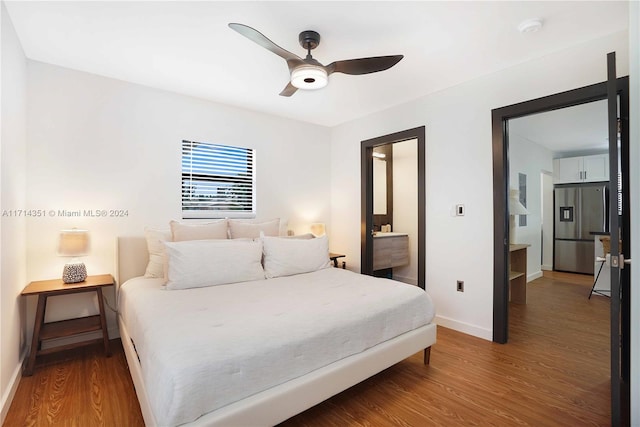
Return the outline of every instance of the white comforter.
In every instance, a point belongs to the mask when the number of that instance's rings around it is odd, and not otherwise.
[[[150,404],[160,426],[172,426],[192,421],[206,413],[315,370],[332,362],[360,352],[412,329],[430,323],[434,315],[433,305],[428,295],[417,287],[385,279],[378,279],[335,268],[327,268],[316,272],[281,278],[184,290],[164,290],[160,279],[137,278],[128,281],[120,288],[120,312],[137,350]]]

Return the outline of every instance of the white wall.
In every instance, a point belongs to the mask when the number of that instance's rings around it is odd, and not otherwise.
[[[531,245],[527,249],[527,282],[542,276],[541,263],[542,246],[541,242],[542,220],[542,204],[541,171],[553,172],[553,152],[514,132],[509,132],[509,161],[510,173],[509,182],[510,188],[519,189],[519,173],[526,174],[526,208],[529,213],[526,217],[526,226],[520,226],[518,216],[515,221],[515,234],[513,242]]]
[[[621,75],[628,72],[628,41],[626,32],[618,33],[495,73],[387,110],[338,126],[332,130],[331,176],[332,242],[333,249],[348,255],[351,269],[360,269],[360,178],[359,163],[360,141],[419,126],[426,125],[426,287],[435,302],[438,323],[487,339],[492,338],[493,288],[493,218],[491,116],[492,109],[606,80],[606,54],[615,49],[618,53],[618,68]],[[466,215],[461,217],[454,216],[454,206],[459,203],[466,204]],[[465,293],[456,292],[456,280],[465,280]]]
[[[115,273],[115,242],[118,235],[142,235],[145,226],[168,227],[169,219],[181,219],[181,143],[183,139],[252,147],[256,149],[258,218],[265,219],[277,217],[289,218],[289,228],[299,233],[309,231],[310,222],[325,222],[330,230],[329,166],[330,134],[326,128],[216,104],[202,100],[29,60],[27,180],[28,206],[46,211],[47,215],[29,223],[27,234],[28,281],[60,277],[65,259],[56,256],[58,230],[76,226],[90,230],[92,244],[90,256],[83,258],[89,274]],[[47,321],[96,312],[95,304],[84,294],[53,298],[47,309]],[[123,218],[61,217],[58,210],[125,209],[129,215]],[[31,332],[34,301],[30,301],[27,321]],[[115,334],[115,316],[108,312],[110,331]],[[108,289],[106,296],[110,303],[114,303],[113,289]]]
[[[417,201],[418,195],[417,139],[393,143],[393,231],[407,233],[409,237],[409,265],[393,268],[393,279],[414,285],[418,285],[418,205]]]
[[[25,305],[20,293],[26,284],[26,258],[25,253],[26,217],[16,211],[27,207],[25,194],[26,184],[26,142],[27,62],[4,4],[0,3],[1,26],[0,117],[0,193],[2,216],[0,227],[0,391],[1,402],[0,425],[4,421],[21,375],[21,362],[25,349]]]

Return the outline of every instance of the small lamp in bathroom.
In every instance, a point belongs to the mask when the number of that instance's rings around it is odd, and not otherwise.
[[[314,237],[319,237],[324,236],[326,232],[325,225],[324,223],[312,223],[310,227],[310,230]]]
[[[84,281],[87,277],[86,266],[77,257],[87,255],[89,251],[89,234],[87,230],[72,228],[74,229],[61,230],[59,238],[58,253],[59,256],[73,257],[70,261],[65,264],[63,271],[62,279],[64,283],[75,283]]]
[[[515,189],[510,189],[509,192],[508,208],[509,218],[509,243],[514,245],[515,241],[515,215],[528,215],[529,213],[519,200],[519,190]]]

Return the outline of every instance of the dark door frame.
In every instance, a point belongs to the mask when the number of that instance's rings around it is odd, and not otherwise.
[[[426,200],[425,141],[425,126],[419,127],[398,132],[367,140],[361,141],[361,274],[373,275],[373,237],[371,231],[373,227],[373,160],[372,155],[374,147],[413,139],[417,139],[418,195],[418,227],[417,232],[418,236],[418,287],[425,288],[426,225],[425,204]]]
[[[607,83],[603,82],[495,109],[491,111],[492,140],[493,150],[493,228],[494,232],[493,249],[493,341],[502,344],[506,343],[508,339],[509,321],[509,280],[508,276],[509,240],[508,190],[509,161],[508,120],[516,118],[600,100],[607,99]],[[619,77],[617,81],[617,89],[620,96],[620,113],[622,121],[622,130],[626,130],[628,142],[629,122],[629,77]],[[627,231],[629,226],[625,224]],[[625,248],[626,253],[630,252]]]
[[[493,341],[499,343],[506,343],[508,339],[508,304],[509,292],[508,271],[509,239],[508,232],[509,228],[508,203],[508,178],[509,174],[508,151],[508,120],[519,117],[607,99],[607,82],[601,82],[596,84],[507,106],[492,110],[493,185],[494,215],[494,257],[493,330]],[[628,77],[617,78],[617,91],[620,96],[620,112],[622,123],[622,132],[626,132],[628,142],[628,101],[629,81]],[[625,253],[629,253],[629,248],[623,248]],[[623,225],[628,232],[628,224]],[[628,239],[622,239],[628,244]]]
[[[508,120],[536,113],[553,110],[605,99],[609,100],[609,115],[616,112],[609,93],[615,91],[619,99],[619,106],[621,149],[620,153],[622,162],[619,166],[622,172],[623,210],[621,228],[622,252],[627,258],[631,258],[630,245],[629,177],[629,77],[615,78],[615,55],[609,54],[607,58],[609,74],[614,76],[610,88],[607,81],[589,86],[492,110],[493,183],[494,205],[494,275],[493,342],[506,343],[508,339],[508,303],[509,293],[508,270],[509,243],[508,210],[508,180],[509,172],[508,149]],[[612,284],[612,296],[618,291],[622,297],[622,305],[618,298],[612,299],[611,326],[610,338],[611,344],[611,395],[612,425],[629,425],[630,407],[630,276],[629,267],[620,271],[620,287]],[[609,154],[616,148],[616,130],[611,128],[613,118],[609,118]],[[618,169],[617,159],[610,158],[611,172]],[[618,240],[618,233],[616,229],[611,234],[612,241]],[[617,256],[617,245],[612,245],[612,257]],[[617,215],[617,208],[611,205],[611,215]],[[618,271],[612,270],[612,280]]]

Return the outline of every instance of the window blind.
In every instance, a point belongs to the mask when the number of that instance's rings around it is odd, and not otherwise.
[[[203,142],[195,142],[182,140],[182,218],[210,218],[255,216],[255,176],[254,172],[255,154],[253,149]]]
[[[620,217],[623,213],[623,192],[622,177],[622,173],[618,172],[617,192],[618,194],[618,214]]]

